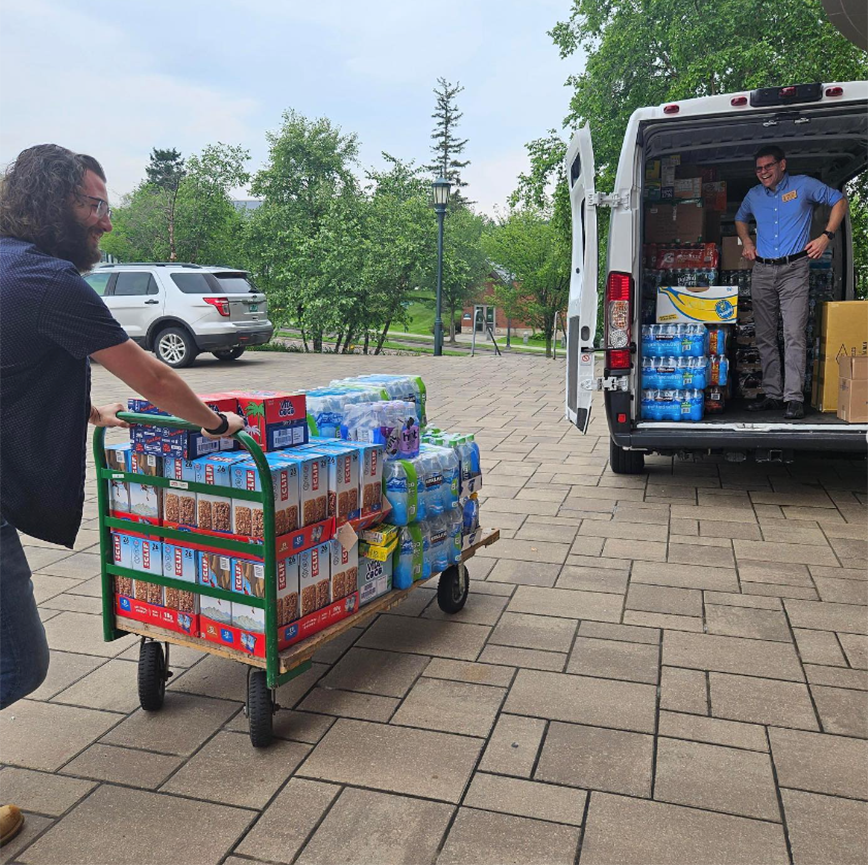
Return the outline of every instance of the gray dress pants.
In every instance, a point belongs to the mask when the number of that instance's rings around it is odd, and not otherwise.
[[[763,386],[766,397],[787,402],[802,402],[806,360],[806,329],[809,307],[809,259],[805,257],[789,264],[773,265],[756,262],[752,270],[751,288],[757,345],[762,366]],[[784,378],[782,387],[781,366],[777,335],[779,317],[783,318],[784,348]]]

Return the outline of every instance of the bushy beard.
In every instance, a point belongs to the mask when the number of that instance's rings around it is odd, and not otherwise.
[[[81,274],[90,270],[102,257],[98,245],[91,244],[92,230],[78,222],[73,214],[69,212],[66,217],[64,228],[64,239],[58,243],[55,252],[57,257],[70,261]]]

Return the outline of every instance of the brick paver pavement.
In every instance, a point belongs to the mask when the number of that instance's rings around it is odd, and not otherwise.
[[[360,358],[255,353],[232,365],[203,357],[185,376],[200,392],[253,385],[291,389],[365,371],[411,371],[426,377],[430,416],[440,427],[475,431],[485,459],[484,523],[501,528],[503,540],[471,561],[472,593],[464,611],[450,618],[438,611],[433,589],[421,588],[403,605],[320,651],[311,670],[280,690],[276,745],[262,753],[251,749],[242,712],[245,668],[192,651],[172,651],[173,677],[163,711],[150,715],[137,708],[135,638],[103,644],[100,631],[95,488],[90,478],[84,526],[74,553],[29,540],[35,587],[53,652],[49,678],[37,693],[0,714],[2,796],[29,811],[26,831],[0,858],[25,863],[468,863],[629,863],[838,864],[864,862],[868,845],[868,595],[865,464],[824,459],[787,467],[648,459],[647,473],[629,478],[609,472],[605,420],[598,411],[587,438],[562,421],[563,363],[533,358]],[[93,386],[99,402],[129,394],[97,367]]]

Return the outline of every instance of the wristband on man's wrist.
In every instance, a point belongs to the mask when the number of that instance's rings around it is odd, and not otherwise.
[[[829,230],[825,230],[821,233],[823,234],[830,240],[834,239],[835,236],[835,232]]]
[[[213,429],[203,428],[206,433],[217,436],[225,434],[229,428],[229,422],[225,414],[219,412],[215,412],[221,419],[221,423]]]

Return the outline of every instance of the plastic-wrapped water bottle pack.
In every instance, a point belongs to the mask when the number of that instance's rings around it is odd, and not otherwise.
[[[396,400],[413,403],[416,408],[417,421],[423,426],[427,423],[426,410],[427,395],[425,385],[421,377],[406,375],[384,374],[371,374],[331,381],[330,386],[361,386],[378,389],[384,392],[384,398],[390,400]]]
[[[401,528],[398,543],[393,562],[393,587],[399,589],[409,588],[414,581],[427,578],[461,562],[462,513],[460,508],[454,507],[442,514],[429,517],[423,521]]]
[[[415,403],[394,400],[379,402],[363,402],[346,406],[340,428],[341,439],[384,445],[385,460],[402,459],[412,459],[419,455],[420,429]]]

